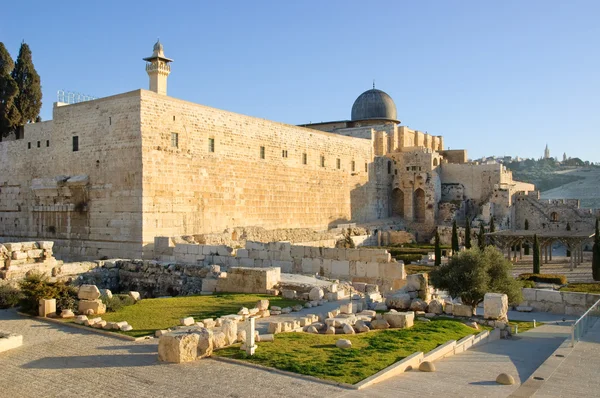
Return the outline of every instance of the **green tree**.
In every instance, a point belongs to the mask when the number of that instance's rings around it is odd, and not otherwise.
[[[571,257],[571,252],[567,246],[566,255],[567,257]],[[569,222],[567,222],[566,229],[566,231],[571,231],[571,227]]]
[[[464,244],[466,249],[471,249],[471,234],[470,221],[468,217],[467,217],[466,221],[465,230],[465,239]]]
[[[0,41],[0,137],[5,137],[15,130],[19,123],[21,116],[15,102],[19,92],[18,87],[11,75],[14,65],[13,61],[3,43]]]
[[[510,303],[515,304],[522,301],[521,284],[511,276],[512,263],[504,258],[503,254],[494,247],[488,246],[483,251],[476,249],[467,250],[452,257],[447,264],[437,268],[429,274],[431,283],[438,289],[447,290],[452,297],[460,297],[463,303],[474,308],[483,300],[485,293],[491,292],[507,294]]]
[[[484,250],[486,246],[485,241],[485,229],[483,223],[480,223],[480,227],[478,237],[477,235],[478,241],[478,248],[483,251]]]
[[[441,265],[441,261],[442,253],[440,245],[440,238],[438,230],[436,228],[435,237],[435,250],[434,248],[435,256],[435,261],[434,265],[436,266],[440,266]]]
[[[23,42],[20,48],[19,53],[12,71],[12,76],[18,87],[19,91],[15,103],[21,115],[19,125],[22,126],[27,123],[35,122],[40,112],[42,104],[42,93],[40,81],[40,77],[35,69],[32,60],[32,54],[28,45]]]
[[[599,220],[596,218],[595,229],[594,244],[592,249],[593,253],[592,265],[593,277],[595,281],[600,281],[600,241]]]
[[[457,227],[456,220],[454,220],[453,223],[452,227],[451,246],[453,253],[458,253],[459,249],[459,243]]]
[[[530,247],[528,243],[527,242],[524,246],[524,253],[525,255],[529,255],[530,253]],[[528,219],[526,219],[524,224],[524,228],[525,230],[529,230],[529,223]]]
[[[537,238],[537,234],[534,234],[533,249],[533,273],[535,274],[539,274],[540,272],[540,250],[539,243]]]

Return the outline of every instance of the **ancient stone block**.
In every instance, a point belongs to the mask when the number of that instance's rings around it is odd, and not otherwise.
[[[100,291],[96,285],[81,285],[79,288],[78,294],[78,298],[81,300],[95,300],[99,299],[101,295]]]
[[[587,296],[586,293],[568,292],[561,292],[563,299],[564,303],[571,306],[585,306],[586,304],[586,300]]]
[[[409,294],[405,293],[396,293],[386,298],[386,304],[388,308],[398,309],[400,310],[409,309],[411,304],[412,299]]]
[[[537,301],[541,301],[555,303],[562,303],[562,297],[561,292],[552,290],[537,290],[536,293],[536,299]]]
[[[414,322],[414,312],[388,312],[383,315],[384,320],[389,324],[391,328],[409,328],[413,326]]]
[[[453,304],[453,314],[454,316],[467,317],[472,317],[474,314],[473,308],[470,306],[462,304]]]
[[[431,301],[430,300],[428,307],[428,311],[431,313],[439,315],[444,313],[444,301],[440,299],[435,299]]]
[[[506,294],[492,293],[486,293],[484,296],[484,319],[497,319],[502,320],[507,319],[508,303],[508,298]]]
[[[94,312],[92,313],[100,315],[106,313],[106,307],[101,300],[86,300],[80,299],[79,304],[78,311],[85,314],[88,309]]]
[[[180,332],[172,332],[164,335],[160,336],[159,340],[158,351],[159,361],[166,362],[177,363],[190,362],[195,360],[198,355],[198,344],[200,339],[200,335],[196,333]]]

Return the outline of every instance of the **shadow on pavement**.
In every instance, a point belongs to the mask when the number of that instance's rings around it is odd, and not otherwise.
[[[141,354],[139,355],[101,355],[79,356],[51,357],[41,358],[20,366],[24,369],[69,369],[92,368],[125,367],[142,367],[159,365],[157,354]]]

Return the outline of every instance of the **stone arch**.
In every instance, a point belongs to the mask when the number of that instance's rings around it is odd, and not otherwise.
[[[419,188],[414,191],[413,197],[414,221],[419,222],[425,222],[425,207],[426,209],[425,200],[425,193],[423,189]]]
[[[391,212],[392,216],[397,216],[404,217],[404,192],[398,188],[392,189],[392,197]]]
[[[438,164],[438,160],[439,159],[435,158],[433,160],[433,165],[435,168]]]
[[[560,221],[559,220],[559,216],[557,212],[552,212],[550,215],[551,221],[556,222]]]

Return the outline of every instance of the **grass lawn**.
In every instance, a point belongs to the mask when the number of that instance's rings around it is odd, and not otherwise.
[[[589,293],[600,294],[600,283],[570,283],[566,286],[561,288],[560,291],[580,292],[585,293]]]
[[[179,319],[191,316],[197,321],[207,318],[215,318],[225,315],[237,313],[241,307],[253,308],[259,299],[268,299],[272,305],[284,307],[304,303],[296,300],[287,300],[277,296],[250,294],[219,294],[217,295],[195,296],[184,296],[169,298],[143,299],[134,305],[126,306],[115,312],[111,312],[101,315],[102,319],[111,322],[126,321],[133,327],[133,331],[120,333],[135,337],[153,334],[156,330],[163,329],[179,325]]]
[[[466,336],[481,332],[467,326],[460,321],[447,319],[428,322],[417,321],[411,329],[388,329],[353,335],[320,335],[304,333],[289,333],[277,334],[273,343],[259,343],[255,355],[251,357],[239,349],[239,345],[217,351],[213,355],[243,360],[265,366],[340,382],[354,384],[370,376],[417,351],[427,352],[450,340],[458,340]],[[352,349],[338,349],[334,343],[341,338],[352,341]]]
[[[409,275],[421,273],[427,273],[435,269],[436,268],[432,266],[413,264],[408,264],[404,266],[406,273]]]
[[[509,323],[511,326],[518,325],[518,332],[519,334],[528,330],[533,329],[533,322],[525,321],[518,321],[510,320]],[[538,327],[544,324],[545,323],[540,322],[536,322],[536,327]],[[514,331],[514,328],[511,329]]]

